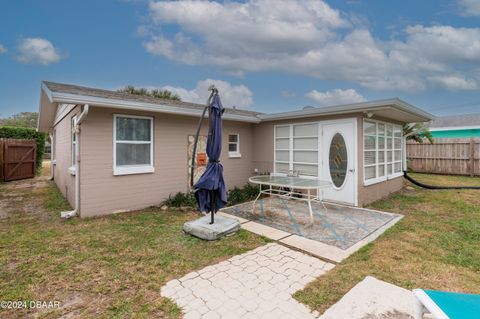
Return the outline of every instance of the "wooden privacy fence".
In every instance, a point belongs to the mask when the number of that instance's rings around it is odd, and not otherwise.
[[[433,144],[426,143],[421,144],[411,141],[407,142],[407,149],[408,168],[416,172],[462,175],[480,176],[480,138],[435,138]]]
[[[0,181],[9,181],[35,177],[36,150],[37,146],[35,140],[7,139],[0,139]]]

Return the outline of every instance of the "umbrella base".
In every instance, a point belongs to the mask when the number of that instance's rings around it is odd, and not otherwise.
[[[239,230],[240,226],[240,222],[236,219],[224,217],[225,216],[215,215],[215,224],[210,224],[211,220],[209,214],[198,219],[184,223],[183,230],[187,233],[199,238],[210,241],[218,239],[225,236],[233,234]]]

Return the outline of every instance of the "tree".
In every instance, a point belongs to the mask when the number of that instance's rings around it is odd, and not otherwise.
[[[37,127],[38,117],[38,112],[22,112],[15,114],[10,117],[6,118],[0,118],[0,126],[24,127],[27,128],[35,128]]]
[[[407,140],[412,140],[418,142],[418,143],[423,144],[424,140],[427,139],[432,145],[434,142],[433,137],[428,127],[421,123],[416,123],[412,125],[406,124],[403,125],[403,136],[407,136]],[[416,132],[414,133],[412,135],[412,132]]]
[[[154,89],[150,90],[145,88],[137,88],[133,86],[129,85],[124,88],[116,91],[126,93],[137,95],[153,97],[163,99],[181,101],[180,97],[176,94],[175,94],[168,90]]]

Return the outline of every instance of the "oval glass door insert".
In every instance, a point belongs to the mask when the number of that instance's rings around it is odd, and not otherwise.
[[[338,189],[342,186],[346,178],[348,159],[347,154],[347,150],[345,141],[343,137],[340,133],[336,133],[333,138],[331,142],[329,153],[329,163],[330,175],[333,183]]]

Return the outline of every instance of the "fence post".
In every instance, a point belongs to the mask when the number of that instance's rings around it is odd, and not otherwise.
[[[475,176],[475,160],[474,143],[474,138],[470,138],[470,153],[469,157],[470,163],[470,176],[473,177]]]

